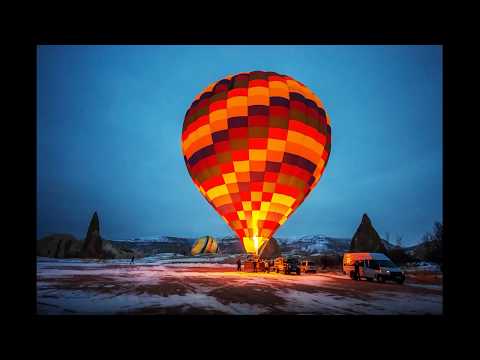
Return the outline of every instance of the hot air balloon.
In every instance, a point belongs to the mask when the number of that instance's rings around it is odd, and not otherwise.
[[[188,171],[198,189],[239,238],[247,252],[258,254],[258,250],[293,213],[317,184],[327,164],[331,148],[331,133],[330,120],[320,99],[302,83],[286,75],[281,75],[274,72],[255,71],[227,77],[211,84],[195,98],[185,115],[182,133],[182,150]]]
[[[198,239],[197,239],[193,246],[192,245],[191,253],[193,256],[201,254],[210,254],[214,253],[214,254],[218,252],[218,244],[216,240],[211,236],[204,236]]]

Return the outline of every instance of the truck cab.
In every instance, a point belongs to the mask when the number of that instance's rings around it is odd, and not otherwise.
[[[385,254],[379,253],[345,253],[343,261],[343,272],[355,280],[367,279],[369,281],[375,280],[382,283],[389,279],[402,285],[405,280],[405,275]],[[355,271],[355,263],[358,263],[358,275]]]
[[[297,258],[296,258],[290,257],[292,258],[287,258],[287,270],[286,274],[295,273],[298,275],[301,273],[300,264]]]
[[[282,257],[277,257],[274,261],[274,269],[277,273],[282,272],[286,273],[285,272],[285,270],[287,266],[286,259]]]
[[[291,274],[292,272],[298,274],[296,275],[300,275],[300,265],[298,259],[297,259],[293,257],[286,258],[282,257],[279,257],[275,259],[274,264],[274,268],[277,273],[283,272],[285,274]]]

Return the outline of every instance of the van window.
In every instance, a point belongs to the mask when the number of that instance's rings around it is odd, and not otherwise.
[[[396,267],[396,265],[392,262],[389,260],[376,260],[379,266],[391,268]]]
[[[389,268],[396,267],[396,265],[392,262],[389,260],[371,260],[370,263],[370,268],[377,270],[381,269],[380,268],[380,266]]]

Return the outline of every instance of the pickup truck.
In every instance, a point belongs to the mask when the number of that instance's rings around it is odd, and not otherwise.
[[[303,260],[300,265],[301,272],[308,273],[310,272],[315,273],[317,272],[317,266],[314,262],[306,260]]]

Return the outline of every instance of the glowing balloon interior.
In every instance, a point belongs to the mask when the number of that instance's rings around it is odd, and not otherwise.
[[[272,72],[255,71],[227,77],[212,84],[196,97],[185,116],[182,134],[182,148],[186,165],[195,185],[241,240],[247,252],[257,253],[262,244],[270,239],[275,232],[299,206],[318,182],[328,161],[331,147],[331,133],[330,120],[320,99],[304,85],[290,77]]]

